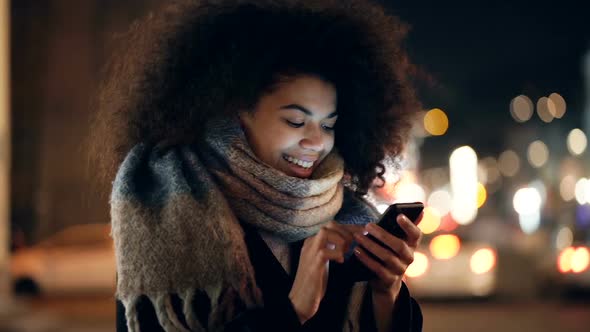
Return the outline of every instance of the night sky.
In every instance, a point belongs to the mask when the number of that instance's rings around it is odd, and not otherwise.
[[[441,1],[383,1],[382,2],[411,27],[406,40],[406,47],[413,62],[417,64],[435,80],[433,85],[420,84],[419,94],[426,109],[438,107],[446,111],[450,121],[450,128],[445,138],[432,138],[425,141],[424,148],[434,151],[447,150],[458,145],[469,144],[486,153],[498,153],[510,143],[505,141],[516,125],[509,113],[509,101],[519,94],[527,94],[535,104],[538,98],[556,92],[561,94],[568,103],[567,113],[559,124],[543,124],[535,114],[526,126],[542,130],[544,126],[581,127],[581,112],[583,101],[582,57],[590,47],[590,12],[586,1],[543,1],[489,2],[477,1],[463,2]]]

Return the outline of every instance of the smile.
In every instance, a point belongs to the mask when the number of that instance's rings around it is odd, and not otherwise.
[[[283,159],[284,159],[290,163],[294,164],[306,169],[311,168],[314,164],[314,162],[310,161],[306,161],[300,160],[290,156],[284,155],[283,154]]]

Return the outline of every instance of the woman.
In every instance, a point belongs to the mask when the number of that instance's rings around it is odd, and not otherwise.
[[[420,331],[423,320],[418,306],[401,280],[421,236],[419,229],[403,216],[397,220],[408,236],[405,241],[392,236],[373,223],[379,216],[363,198],[375,180],[383,181],[384,157],[400,155],[417,103],[406,81],[408,66],[400,46],[402,26],[378,6],[362,1],[226,1],[179,1],[135,24],[126,36],[123,51],[110,65],[110,74],[102,87],[95,136],[95,150],[107,178],[116,175],[111,196],[112,233],[115,243],[117,263],[118,331],[145,331]],[[369,282],[352,282],[344,262],[353,254],[376,274]],[[367,238],[370,233],[387,245],[388,249]]]

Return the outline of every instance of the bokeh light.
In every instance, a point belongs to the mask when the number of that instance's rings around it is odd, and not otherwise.
[[[576,181],[575,177],[571,175],[567,175],[561,180],[560,185],[560,194],[563,200],[567,202],[572,200],[575,199],[576,195],[575,196]]]
[[[534,106],[531,100],[527,96],[523,95],[520,95],[512,99],[510,103],[510,113],[514,120],[521,123],[529,120],[534,112]]]
[[[459,238],[455,235],[451,234],[443,234],[435,237],[431,240],[429,248],[431,253],[433,257],[443,260],[452,258],[452,257],[456,256],[459,251],[460,247],[460,242]]]
[[[589,248],[581,247],[576,249],[571,258],[571,268],[572,272],[576,273],[580,273],[584,271],[588,268],[590,261],[590,253],[588,249]]]
[[[418,226],[422,232],[422,233],[426,234],[430,234],[434,232],[439,228],[441,221],[441,216],[439,212],[433,207],[428,206],[425,207],[422,219]]]
[[[487,192],[485,187],[482,183],[478,183],[477,194],[477,207],[480,208],[485,204],[487,197]]]
[[[566,226],[562,226],[557,233],[555,242],[556,248],[560,250],[572,245],[573,239],[573,234],[572,230],[568,227]]]
[[[575,187],[575,197],[577,201],[580,205],[587,203],[589,198],[590,198],[590,181],[585,178],[581,178],[576,182]]]
[[[444,111],[438,108],[434,108],[427,112],[424,118],[424,129],[430,134],[434,136],[440,136],[445,134],[448,129],[449,125],[448,118]]]
[[[548,160],[549,156],[549,151],[546,145],[542,141],[538,140],[531,143],[528,148],[527,153],[528,160],[531,165],[536,168],[542,167]]]
[[[448,191],[443,189],[439,189],[434,191],[430,194],[427,202],[428,206],[435,208],[439,212],[441,216],[443,216],[449,213],[451,209],[452,201],[451,195]]]
[[[513,198],[513,206],[515,210],[519,215],[519,223],[521,228],[526,234],[530,234],[534,232],[539,228],[540,222],[540,211],[542,203],[542,199],[541,196],[536,188],[527,187],[519,189],[515,194]]]
[[[504,176],[511,177],[517,174],[520,168],[520,159],[514,151],[510,150],[506,150],[499,155],[498,162],[500,171]]]
[[[419,184],[410,182],[401,181],[397,186],[394,194],[395,198],[395,202],[425,202],[425,193],[423,188]]]
[[[478,274],[482,274],[487,272],[491,270],[495,266],[496,262],[496,256],[495,251],[489,248],[483,248],[476,251],[472,256],[470,260],[470,266],[473,273]]]
[[[454,150],[451,155],[449,161],[452,198],[452,204],[451,213],[455,221],[460,224],[465,225],[473,222],[477,214],[477,168],[478,162],[476,153],[470,146],[463,146]]]
[[[559,271],[563,273],[569,272],[570,271],[572,267],[571,266],[572,257],[575,253],[575,249],[572,247],[568,247],[562,251],[558,257],[558,263],[557,261]]]
[[[527,214],[519,214],[519,224],[521,228],[522,231],[526,234],[531,234],[538,230],[540,225],[540,211],[535,212],[537,213]]]
[[[552,100],[546,97],[542,97],[538,99],[537,104],[537,113],[539,117],[542,121],[546,123],[550,123],[554,118],[554,114],[556,114],[556,108]]]
[[[406,270],[405,275],[412,278],[418,277],[424,274],[427,270],[429,266],[428,259],[426,255],[420,252],[416,251],[414,254],[414,261],[410,264]]]
[[[576,206],[575,211],[575,220],[576,228],[580,230],[585,229],[590,229],[590,203],[590,197],[586,196],[586,204]],[[587,186],[586,194],[590,192]],[[590,183],[589,179],[587,183]]]
[[[513,205],[516,212],[520,214],[531,214],[536,212],[539,210],[541,203],[541,198],[537,190],[533,188],[520,188],[515,194],[513,200]]]
[[[560,94],[556,93],[551,93],[548,98],[552,101],[555,107],[555,112],[554,117],[559,119],[563,117],[565,115],[566,109],[566,104],[565,100]]]
[[[567,138],[567,147],[569,151],[572,155],[578,155],[582,154],[585,150],[587,146],[587,138],[583,131],[577,128],[570,131]]]

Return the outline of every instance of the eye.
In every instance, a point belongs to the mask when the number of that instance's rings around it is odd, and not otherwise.
[[[323,126],[323,128],[327,131],[334,131],[334,127],[327,126]]]
[[[305,124],[303,123],[298,123],[292,122],[288,120],[285,120],[289,126],[296,128],[302,127]]]

